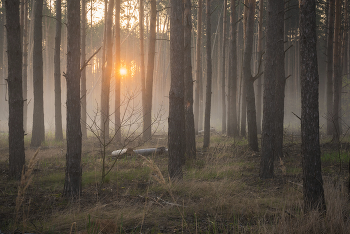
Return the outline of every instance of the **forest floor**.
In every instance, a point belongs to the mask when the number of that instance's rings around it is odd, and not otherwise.
[[[41,148],[37,156],[38,160],[33,170],[33,178],[24,192],[18,193],[19,183],[8,179],[8,156],[7,135],[3,134],[0,138],[0,233],[18,232],[45,233],[350,233],[350,207],[346,186],[348,178],[349,148],[348,140],[344,140],[340,147],[335,147],[328,143],[331,139],[322,139],[322,166],[327,208],[327,214],[311,213],[304,216],[303,209],[301,156],[300,136],[285,134],[284,157],[275,161],[275,175],[273,179],[261,180],[259,176],[260,154],[249,150],[245,140],[229,138],[215,133],[211,137],[211,147],[205,152],[201,149],[203,136],[197,138],[197,160],[186,164],[183,168],[185,178],[181,182],[169,183],[167,168],[167,154],[152,155],[145,158],[135,155],[127,155],[119,158],[113,168],[114,159],[110,157],[111,151],[119,149],[117,145],[111,145],[106,148],[107,170],[112,169],[101,184],[101,149],[97,140],[93,137],[83,142],[82,164],[83,172],[82,183],[83,187],[81,197],[75,202],[62,197],[65,173],[65,143],[47,140]],[[141,148],[167,146],[167,134],[155,136]],[[26,141],[26,158],[28,162],[37,149],[29,148],[29,137]]]

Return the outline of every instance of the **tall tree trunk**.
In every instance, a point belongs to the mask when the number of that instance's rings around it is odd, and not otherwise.
[[[61,21],[62,20],[61,13],[61,0],[57,0],[56,3],[56,25],[55,46],[54,64],[55,63],[54,69],[55,91],[55,139],[59,141],[63,140],[62,120],[61,101],[61,73],[60,69],[61,63],[60,64],[61,32],[61,26],[62,28]]]
[[[226,67],[225,69],[226,61],[226,42],[227,14],[227,0],[224,0],[223,22],[222,41],[222,49],[222,71],[221,92],[222,112],[222,134],[226,134],[226,123],[227,119],[226,114],[226,81]]]
[[[264,80],[263,113],[262,132],[261,151],[260,174],[260,178],[272,178],[274,175],[274,161],[276,153],[275,143],[277,122],[276,114],[278,106],[276,99],[277,95],[278,95],[276,90],[279,79],[285,79],[284,68],[284,42],[283,38],[284,18],[284,2],[279,0],[267,0],[267,14],[266,37],[265,73]]]
[[[284,120],[284,115],[285,87],[286,83],[285,70],[285,53],[283,47],[278,49],[277,59],[275,65],[277,67],[276,72],[276,93],[275,100],[276,104],[275,109],[275,125],[276,123],[275,130],[275,159],[283,157],[283,152]],[[276,41],[275,45],[284,46],[280,43],[283,41],[284,43],[284,5],[280,3],[277,11],[281,14],[276,22],[280,22],[277,27],[276,37],[279,39]]]
[[[183,1],[171,0],[170,3],[171,8],[170,21],[170,59],[171,79],[171,83],[169,97],[168,142],[169,154],[168,169],[169,175],[172,180],[178,180],[183,178],[182,167],[184,161],[185,147],[185,137],[184,139],[185,130],[184,95],[184,44],[183,15]]]
[[[23,11],[21,12],[22,16],[21,20],[22,28],[22,40],[23,64],[22,78],[23,90],[23,101],[24,99],[23,108],[23,127],[25,132],[27,132],[27,85],[27,81],[28,57],[28,24],[29,26],[28,17],[28,1],[22,1],[22,7]],[[0,57],[3,54],[1,53]]]
[[[105,48],[106,56],[106,61],[105,65],[102,79],[101,106],[101,131],[102,129],[101,135],[102,141],[109,141],[109,131],[110,113],[109,109],[110,89],[110,83],[113,65],[113,58],[112,49],[113,45],[112,38],[113,13],[114,7],[114,1],[111,0],[108,6],[106,22],[106,29],[105,33],[106,37],[106,44]]]
[[[207,68],[207,76],[206,97],[205,114],[204,129],[204,133],[203,148],[208,148],[210,144],[210,124],[211,106],[212,84],[212,70],[211,49],[211,26],[210,17],[211,13],[210,8],[211,0],[206,0],[206,19],[207,23],[206,34],[207,39],[206,42],[206,46]]]
[[[8,62],[8,79],[7,79],[9,95],[9,148],[9,176],[12,178],[20,179],[25,162],[24,140],[23,121],[23,111],[22,76],[22,58],[20,26],[19,4],[20,4],[19,0],[5,0],[6,16],[7,42]]]
[[[145,78],[145,68],[144,49],[144,0],[140,0],[139,20],[140,36],[140,51],[141,49],[140,56],[140,70],[142,98],[143,115],[145,115],[146,111],[146,101]]]
[[[334,84],[333,115],[333,119],[332,117],[333,125],[333,138],[335,142],[339,142],[341,124],[340,117],[340,113],[341,91],[342,84],[341,57],[341,8],[342,0],[335,0],[335,20],[334,43],[333,57],[334,65]]]
[[[151,0],[150,24],[150,37],[148,55],[148,61],[146,78],[145,89],[145,108],[146,112],[144,113],[143,134],[143,140],[145,141],[150,139],[152,134],[152,128],[151,130],[152,120],[152,95],[153,84],[154,62],[155,55],[156,33],[156,21],[157,15],[156,4],[156,0]]]
[[[68,22],[67,27],[67,71],[66,75],[67,89],[67,142],[66,165],[64,191],[65,196],[77,199],[81,193],[82,189],[82,170],[81,163],[82,141],[82,137],[80,119],[81,115],[80,94],[80,33],[76,33],[80,31],[80,0],[69,0],[67,3],[67,18]]]
[[[198,132],[202,127],[200,125],[199,118],[200,120],[200,115],[204,115],[200,111],[202,104],[200,97],[200,95],[203,91],[202,92],[203,88],[201,72],[201,46],[202,26],[202,0],[198,0],[198,4],[197,23],[197,29],[196,50],[196,79],[195,94],[194,113],[195,133],[198,134]]]
[[[333,125],[333,71],[333,46],[334,40],[333,42],[334,34],[334,26],[335,4],[335,0],[329,0],[328,24],[327,48],[327,102],[327,112],[326,116],[327,124],[327,135],[332,135]]]
[[[258,134],[261,134],[262,130],[262,109],[263,105],[262,101],[263,97],[262,91],[263,87],[263,77],[261,77],[256,81],[258,82],[257,87],[257,103],[256,107],[257,113],[257,130]],[[263,38],[263,18],[264,4],[264,0],[259,0],[259,13],[258,32],[257,49],[258,59],[262,59],[263,49],[263,44],[262,46]],[[258,63],[262,62],[263,61],[258,61]]]
[[[321,169],[320,147],[319,138],[319,120],[318,97],[318,87],[319,81],[317,59],[317,51],[316,46],[317,42],[316,29],[316,0],[309,0],[307,1],[300,1],[300,42],[301,92],[302,104],[301,123],[303,167],[303,179],[304,211],[307,212],[314,209],[318,209],[322,211],[326,210]]]
[[[85,66],[81,72],[81,121],[81,125],[82,135],[83,139],[87,139],[87,125],[86,127],[87,119],[87,101],[86,97],[87,93],[86,80],[86,68]],[[81,18],[81,65],[82,67],[85,62],[86,58],[86,27],[87,25],[86,20],[87,16],[86,5],[86,0],[81,0],[82,7]]]
[[[247,110],[246,95],[247,97],[246,88],[246,82],[244,74],[244,57],[245,49],[243,49],[242,63],[241,82],[241,87],[242,85],[241,92],[241,135],[242,137],[246,137],[246,130],[247,114]],[[249,0],[244,0],[243,11],[243,48],[245,48],[247,41],[246,42],[247,34],[247,24],[248,16],[247,18],[248,12],[248,8]],[[253,48],[248,48],[251,49]]]
[[[4,31],[5,27],[1,27],[0,30],[0,83],[3,84],[7,81],[5,81],[4,68],[5,67],[4,60],[4,39],[5,35]],[[5,93],[5,85],[0,85],[0,109],[3,110],[5,109],[5,99],[4,101]],[[0,9],[0,25],[4,25],[5,18],[4,15],[5,14],[3,9]],[[6,107],[7,109],[7,104]]]
[[[43,64],[42,49],[43,51],[42,42],[42,18],[43,0],[35,0],[34,11],[35,11],[34,24],[34,37],[33,60],[33,76],[34,98],[33,125],[32,131],[31,146],[34,147],[39,147],[43,141],[45,141],[44,113],[43,88]]]
[[[248,136],[248,143],[251,149],[255,151],[258,151],[257,127],[256,118],[255,99],[254,88],[253,84],[255,80],[252,78],[251,67],[251,62],[253,45],[254,23],[255,0],[248,0],[248,11],[245,42],[243,61],[243,74],[245,86],[246,99],[247,107]]]
[[[193,104],[193,82],[192,75],[191,52],[191,33],[192,29],[191,8],[191,0],[185,0],[184,24],[184,75],[185,97],[185,125],[186,147],[186,154],[187,158],[192,159],[196,158],[196,152],[195,131],[194,125]]]
[[[121,125],[120,110],[121,102],[120,98],[121,94],[120,95],[121,90],[120,85],[121,87],[120,66],[120,53],[121,49],[120,42],[120,0],[116,0],[115,7],[116,11],[115,20],[115,70],[116,68],[115,76],[115,80],[116,84],[115,89],[115,129],[116,133],[115,140],[117,142],[121,142]],[[140,31],[140,35],[142,39],[140,38],[143,47],[143,27],[142,29],[142,35]],[[141,8],[141,3],[142,5],[142,15],[143,13],[143,7],[142,0],[140,2],[140,10]],[[144,60],[143,62],[143,77],[144,75]],[[143,23],[143,16],[139,18],[142,19],[142,25]],[[140,25],[141,27],[141,22]]]
[[[227,132],[228,136],[235,137],[239,136],[237,117],[237,106],[236,102],[237,86],[237,48],[236,31],[237,27],[236,20],[236,13],[235,0],[231,0],[231,6],[230,29],[230,43],[229,66],[229,78],[228,83],[229,87],[228,104],[228,123]]]

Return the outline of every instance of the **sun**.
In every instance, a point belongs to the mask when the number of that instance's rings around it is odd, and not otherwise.
[[[123,67],[121,68],[120,68],[119,72],[121,76],[125,76],[127,73],[127,69]]]

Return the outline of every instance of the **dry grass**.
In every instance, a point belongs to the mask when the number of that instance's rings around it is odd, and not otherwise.
[[[57,148],[41,150],[41,154],[54,155],[51,160],[46,158],[41,160],[31,186],[26,188],[26,198],[31,200],[31,206],[26,210],[29,217],[25,231],[45,233],[214,233],[350,233],[350,207],[344,183],[348,173],[345,169],[340,175],[337,165],[328,163],[323,169],[328,171],[324,177],[327,206],[327,214],[312,213],[303,215],[302,193],[300,167],[300,145],[294,144],[285,147],[286,156],[276,162],[276,178],[268,180],[259,180],[259,155],[248,150],[245,142],[219,136],[213,136],[211,148],[206,152],[199,151],[196,161],[187,163],[184,169],[184,181],[172,183],[168,179],[166,155],[155,155],[147,157],[137,155],[127,156],[119,160],[109,175],[107,183],[101,185],[99,180],[100,170],[99,152],[95,150],[93,142],[85,143],[83,159],[83,196],[77,201],[68,201],[60,195],[63,187],[64,165],[64,155]],[[11,180],[10,183],[0,184],[0,189],[9,195],[3,202],[9,202],[19,196],[11,193]],[[155,139],[152,146],[165,146],[167,141]],[[0,230],[14,224],[9,221],[1,223]],[[109,160],[109,166],[114,162]]]

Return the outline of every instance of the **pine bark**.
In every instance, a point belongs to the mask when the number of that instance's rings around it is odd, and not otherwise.
[[[197,24],[197,29],[196,50],[196,76],[195,74],[196,80],[195,93],[194,112],[195,134],[198,134],[198,131],[202,129],[202,127],[199,120],[203,113],[199,111],[202,110],[201,106],[203,106],[201,96],[203,96],[203,88],[201,72],[201,50],[202,22],[202,0],[198,0]]]
[[[263,87],[263,74],[257,81],[257,103],[256,107],[257,115],[257,130],[258,134],[262,134],[262,112],[263,102],[262,104],[263,96],[263,91],[262,93]],[[263,49],[263,24],[264,0],[259,0],[259,16],[258,29],[257,54],[258,59],[262,59]],[[258,63],[262,62],[263,61],[258,61]]]
[[[5,32],[4,34],[5,27],[1,27],[3,28],[0,28],[0,82],[3,84],[6,82],[5,80],[4,69],[5,71],[4,56],[4,42]],[[6,20],[4,11],[2,8],[0,11],[0,25],[4,25]],[[5,92],[6,92],[5,89],[4,85],[2,85],[0,87],[0,95],[4,96]],[[7,104],[5,108],[5,102],[4,100],[0,100],[0,109],[1,109],[7,108]]]
[[[9,126],[9,174],[10,178],[20,179],[25,162],[24,140],[23,119],[23,105],[22,82],[22,54],[21,41],[20,22],[19,7],[20,3],[19,0],[5,0],[6,16],[7,43],[8,61],[8,76],[7,80],[9,96],[9,118],[8,122]]]
[[[333,91],[334,89],[333,98],[333,113],[332,117],[333,131],[333,138],[335,142],[339,142],[340,133],[341,131],[340,110],[342,81],[341,58],[341,7],[342,1],[338,0],[335,0],[335,20],[334,41],[333,60],[334,64],[333,65],[334,72],[333,76],[334,82]]]
[[[207,76],[206,97],[205,114],[204,129],[204,133],[203,148],[208,148],[210,143],[210,123],[211,107],[212,85],[212,69],[211,48],[211,19],[210,15],[211,13],[210,8],[211,0],[206,0],[206,32],[206,38],[207,36],[206,44],[206,48]]]
[[[275,109],[275,125],[276,123],[275,129],[276,133],[275,134],[275,159],[283,157],[283,149],[284,127],[284,115],[285,87],[286,83],[285,70],[285,54],[283,46],[282,41],[284,42],[284,15],[285,17],[284,10],[284,5],[281,3],[279,3],[277,11],[279,13],[277,21],[275,23],[278,25],[276,29],[276,36],[277,38],[275,48],[278,43],[278,50],[276,55],[277,57],[276,64],[276,93],[275,100],[276,104]]]
[[[152,121],[152,95],[153,84],[154,62],[155,56],[156,34],[156,21],[157,15],[156,4],[156,0],[151,0],[150,24],[150,37],[148,55],[148,59],[145,88],[145,111],[144,115],[143,136],[143,140],[145,141],[150,139],[152,135],[152,127],[151,129]]]
[[[86,68],[85,66],[81,72],[81,125],[82,135],[83,139],[87,139],[87,125],[86,127],[87,119],[87,101],[86,94],[87,96],[86,77]],[[86,5],[86,0],[81,0],[81,4],[82,9],[81,16],[81,66],[83,66],[85,62],[86,58],[86,27],[87,25],[86,20],[87,16]]]
[[[335,4],[335,0],[329,0],[328,24],[327,48],[327,92],[327,112],[326,116],[327,124],[327,135],[332,135],[333,125],[333,71],[333,54],[334,32],[334,26]]]
[[[191,33],[192,29],[191,8],[191,0],[185,0],[184,24],[184,75],[185,97],[185,125],[186,147],[186,158],[191,159],[196,159],[196,152],[195,131],[194,125],[193,102],[193,84],[192,73],[191,50]]]
[[[237,106],[236,102],[237,86],[237,43],[236,36],[237,32],[236,15],[236,6],[235,8],[236,0],[231,0],[230,31],[230,39],[229,66],[229,70],[228,89],[229,87],[228,96],[228,110],[227,131],[227,135],[232,137],[236,137],[239,135],[237,117]]]
[[[82,137],[80,119],[81,115],[80,92],[80,41],[80,29],[80,0],[71,0],[67,2],[67,18],[68,22],[67,27],[67,71],[66,75],[67,89],[67,129],[66,131],[67,145],[65,179],[64,190],[64,196],[77,199],[81,193],[82,189],[82,170],[81,163],[82,141]]]
[[[276,123],[277,119],[275,114],[277,110],[277,89],[278,79],[285,79],[284,68],[284,42],[283,38],[284,18],[284,2],[279,0],[267,0],[266,42],[266,46],[264,80],[263,113],[262,132],[261,151],[260,174],[260,178],[272,178],[274,175],[274,161],[276,157],[275,139],[276,137]]]
[[[34,36],[33,59],[33,77],[34,99],[33,123],[31,143],[31,147],[39,147],[44,140],[45,142],[44,112],[43,87],[43,57],[42,53],[43,49],[42,44],[42,18],[43,0],[35,0],[34,9]]]
[[[248,0],[248,4],[246,32],[243,60],[243,75],[246,98],[247,110],[248,135],[248,143],[250,148],[255,151],[259,151],[258,144],[257,134],[256,111],[255,102],[254,85],[253,87],[254,79],[252,78],[251,67],[251,62],[253,45],[254,23],[255,0]]]
[[[316,29],[316,0],[309,0],[307,1],[301,1],[300,4],[300,59],[301,97],[302,101],[301,120],[302,148],[303,182],[304,209],[305,213],[311,210],[318,209],[322,211],[326,210],[321,169],[320,147],[319,138],[319,120],[318,97],[318,89],[319,81],[317,59],[317,51],[316,46],[317,42]]]
[[[171,80],[169,96],[168,141],[168,155],[169,159],[168,164],[168,169],[169,175],[172,180],[179,180],[183,178],[182,166],[184,161],[185,149],[185,124],[184,101],[184,42],[183,15],[183,5],[182,1],[172,0],[170,2],[171,9],[170,20],[170,60]]]
[[[56,3],[56,31],[55,40],[54,69],[54,73],[55,95],[55,139],[59,141],[63,140],[62,120],[61,99],[61,74],[60,65],[61,67],[60,59],[61,37],[61,26],[62,28],[61,21],[62,18],[61,13],[61,0],[57,0]]]
[[[145,69],[144,42],[144,0],[140,0],[139,18],[140,38],[140,71],[141,85],[142,97],[142,101],[143,115],[145,115],[146,111],[146,99],[145,80]]]
[[[110,92],[110,85],[113,66],[113,55],[112,50],[113,46],[112,35],[113,15],[114,5],[114,1],[110,1],[108,5],[107,15],[106,22],[106,48],[105,46],[106,56],[105,67],[103,76],[102,81],[101,104],[101,128],[102,132],[101,136],[103,141],[109,141],[109,134],[110,112],[109,106]]]
[[[120,89],[121,85],[120,67],[120,50],[121,52],[120,39],[120,0],[116,0],[115,7],[116,11],[115,20],[115,70],[116,68],[115,76],[115,83],[116,81],[115,90],[115,129],[116,133],[115,140],[117,143],[121,142],[121,120],[120,115],[121,97],[120,99],[121,93]],[[143,42],[143,31],[142,33],[142,44]],[[142,23],[143,25],[143,21],[142,19]],[[142,0],[140,3],[141,4]],[[141,37],[141,32],[140,35]]]
[[[226,108],[226,48],[226,38],[227,18],[227,0],[224,0],[223,22],[222,41],[222,67],[221,76],[222,74],[221,81],[221,94],[222,114],[222,134],[226,134],[226,130],[227,126],[226,121],[227,123]]]

